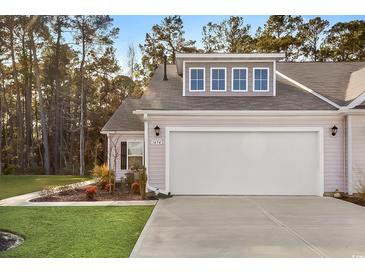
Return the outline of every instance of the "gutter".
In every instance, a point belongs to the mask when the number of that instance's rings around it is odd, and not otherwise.
[[[365,91],[363,92],[357,97],[350,102],[352,103],[350,103],[342,109],[352,109],[356,107],[365,101]]]
[[[108,134],[106,135],[113,134],[122,134],[129,135],[127,134],[132,135],[139,135],[144,134],[144,131],[128,131],[112,130],[103,130],[99,132],[102,134]]]
[[[203,54],[195,53],[177,53],[176,55],[176,59],[184,58],[189,59],[196,59],[200,58],[209,59],[214,58],[218,59],[222,59],[249,58],[254,58],[258,59],[269,58],[274,58],[281,59],[285,57],[285,53],[240,53],[236,54],[228,53],[201,53]]]
[[[316,116],[320,115],[325,116],[331,116],[340,115],[344,113],[337,110],[316,110],[294,111],[296,110],[274,111],[267,110],[261,111],[247,111],[239,110],[235,111],[227,110],[135,110],[132,114],[141,115],[152,115],[175,116]]]

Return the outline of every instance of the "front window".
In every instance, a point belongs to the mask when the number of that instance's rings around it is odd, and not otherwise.
[[[224,68],[212,68],[211,71],[211,90],[214,91],[226,91],[226,69]]]
[[[205,69],[203,68],[191,68],[190,71],[190,91],[204,91],[205,89]]]
[[[143,142],[135,141],[132,142],[128,142],[127,156],[128,168],[129,169],[135,168],[139,168],[143,166],[143,153],[144,151]]]
[[[233,68],[232,71],[232,91],[247,91],[247,68]]]
[[[254,68],[254,91],[268,91],[268,87],[269,69],[267,68]]]

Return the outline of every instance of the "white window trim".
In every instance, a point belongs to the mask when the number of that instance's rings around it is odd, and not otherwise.
[[[206,87],[205,78],[205,67],[190,67],[189,70],[189,92],[205,92],[205,85]],[[191,87],[191,70],[193,69],[202,69],[203,71],[203,89],[201,90],[192,90]]]
[[[225,67],[211,67],[210,70],[210,91],[213,92],[226,92],[227,90],[227,68]],[[224,82],[225,80],[224,90],[214,90],[212,87],[212,80],[213,82],[212,73],[213,69],[224,69],[225,73],[225,77]]]
[[[277,60],[273,61],[273,82],[272,80],[273,86],[272,85],[273,92],[273,96],[276,96],[276,88],[277,84],[276,79],[276,61]]]
[[[269,92],[270,88],[270,68],[268,67],[254,67],[253,70],[253,76],[252,74],[253,83],[252,81],[253,87],[253,92]],[[255,87],[255,71],[261,69],[259,70],[266,69],[268,73],[267,72],[268,77],[267,82],[267,89],[265,90],[256,90]]]
[[[186,96],[186,88],[185,83],[186,79],[185,64],[187,62],[183,61],[183,96]],[[190,79],[189,80],[190,82]]]
[[[231,88],[232,92],[248,92],[248,68],[246,67],[232,67],[231,74]],[[237,89],[239,90],[234,89],[234,70],[236,70],[237,69],[245,69],[246,71],[246,85],[245,89]]]
[[[145,155],[145,151],[143,151],[142,155],[129,155],[128,151],[128,147],[129,143],[142,143],[143,145],[143,149],[144,147],[144,141],[142,140],[125,140],[127,141],[123,141],[127,143],[127,165],[126,169],[120,169],[123,171],[128,171],[130,170],[129,166],[129,162],[128,159],[130,156],[133,157],[142,157],[142,163],[144,164]]]

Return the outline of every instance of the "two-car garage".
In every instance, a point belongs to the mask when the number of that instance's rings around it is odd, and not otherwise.
[[[321,128],[310,128],[306,127],[294,128],[196,128],[177,127],[179,128],[166,128],[166,186],[171,193],[177,195],[319,195],[323,195],[323,134]]]

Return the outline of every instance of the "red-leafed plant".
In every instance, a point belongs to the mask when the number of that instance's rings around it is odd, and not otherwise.
[[[95,186],[89,186],[85,188],[85,192],[88,199],[89,200],[94,200],[95,195],[97,191],[97,187]]]
[[[140,185],[138,181],[134,181],[136,182],[133,182],[131,186],[131,190],[133,194],[139,194],[140,190]]]
[[[104,187],[103,189],[106,191],[110,191],[112,188],[112,184],[107,183]]]

